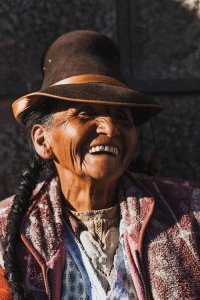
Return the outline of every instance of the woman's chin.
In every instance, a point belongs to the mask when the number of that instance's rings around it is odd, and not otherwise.
[[[84,162],[86,162],[85,167],[85,174],[94,179],[99,180],[118,180],[118,179],[124,172],[126,170],[127,164],[124,164],[123,161],[120,156],[115,156],[103,155],[93,156],[91,155],[90,159],[88,159]]]
[[[87,171],[87,176],[91,178],[92,179],[98,180],[100,181],[104,180],[108,182],[113,181],[117,181],[123,173],[123,171],[119,172],[121,171],[118,169],[107,168],[109,167],[105,168],[103,168],[96,170],[98,169],[92,169],[92,167],[88,173]]]

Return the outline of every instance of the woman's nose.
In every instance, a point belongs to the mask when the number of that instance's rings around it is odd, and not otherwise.
[[[97,133],[101,134],[99,133],[105,134],[110,137],[114,137],[119,135],[120,133],[116,123],[111,117],[105,116],[103,117],[98,117],[96,120],[97,130],[96,128]]]

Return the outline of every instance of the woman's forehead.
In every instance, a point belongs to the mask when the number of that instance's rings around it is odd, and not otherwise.
[[[62,122],[68,121],[72,118],[78,113],[83,111],[89,114],[98,116],[102,116],[106,114],[110,115],[114,115],[114,114],[119,112],[120,111],[124,112],[127,116],[127,118],[133,119],[132,112],[129,107],[100,104],[85,102],[70,102],[61,100],[53,114],[54,125],[57,124],[64,123]]]
[[[77,109],[90,107],[96,110],[103,111],[107,111],[124,110],[131,111],[129,107],[123,106],[111,105],[107,104],[103,104],[87,102],[81,102],[63,101],[61,100],[59,104],[58,108],[63,110],[67,110],[71,108],[77,108]]]

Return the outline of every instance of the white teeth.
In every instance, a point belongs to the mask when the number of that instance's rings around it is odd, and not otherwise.
[[[104,152],[104,151],[107,152],[114,153],[112,154],[118,155],[119,153],[119,151],[117,147],[109,146],[100,145],[100,146],[93,147],[89,149],[89,153]]]
[[[118,149],[116,148],[114,148],[114,151],[117,156],[118,154]]]

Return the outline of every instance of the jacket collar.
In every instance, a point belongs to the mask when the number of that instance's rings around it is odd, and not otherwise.
[[[59,179],[56,177],[45,182],[36,194],[32,198],[32,204],[23,219],[21,226],[21,238],[26,246],[35,258],[41,267],[46,288],[47,293],[48,291],[48,285],[47,270],[50,269],[50,280],[54,289],[50,292],[54,295],[53,299],[59,299],[61,290],[62,276],[62,271],[64,268],[65,258],[65,254],[63,232],[62,208],[61,199],[62,199]],[[154,205],[154,200],[148,191],[142,186],[141,181],[131,174],[127,172],[121,179],[118,191],[121,214],[124,225],[124,233],[131,242],[131,247],[132,251],[137,250],[142,253],[142,241],[147,224],[152,214]],[[72,228],[76,227],[75,220],[68,219]]]
[[[32,204],[23,219],[21,226],[21,234],[26,240],[32,249],[33,248],[37,252],[43,262],[48,264],[51,259],[54,255],[63,240],[63,215],[61,189],[58,177],[51,178],[43,183],[39,190],[32,198]],[[118,197],[120,205],[121,214],[123,219],[126,230],[129,234],[134,232],[134,241],[137,242],[139,237],[139,233],[147,217],[148,218],[154,204],[154,200],[151,194],[143,184],[139,176],[136,176],[128,172],[121,178],[118,190]],[[69,221],[74,228],[75,226],[74,220],[69,220]]]
[[[119,191],[120,210],[121,210],[122,217],[124,224],[124,232],[128,235],[131,240],[132,250],[137,250],[142,256],[142,244],[145,231],[148,223],[153,213],[155,204],[155,200],[150,192],[143,183],[145,181],[140,179],[142,178],[129,172],[127,172],[122,178],[121,183],[121,187]]]
[[[47,294],[51,294],[53,299],[60,299],[62,276],[62,270],[64,269],[65,257],[62,218],[61,191],[58,178],[56,177],[45,182],[36,194],[32,198],[32,204],[23,219],[21,225],[21,239],[37,261],[41,268]],[[49,286],[53,287],[50,292]]]

